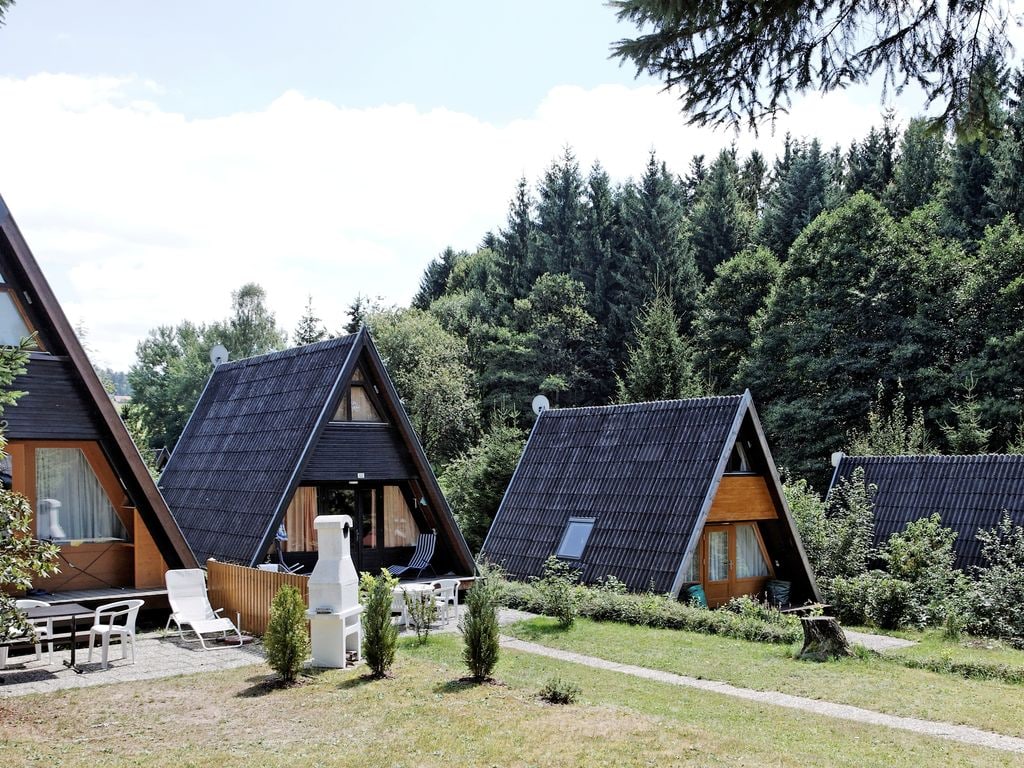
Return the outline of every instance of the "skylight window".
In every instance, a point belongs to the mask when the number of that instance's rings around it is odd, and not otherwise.
[[[595,518],[570,518],[560,544],[556,553],[558,557],[570,559],[577,559],[581,558],[595,523]]]

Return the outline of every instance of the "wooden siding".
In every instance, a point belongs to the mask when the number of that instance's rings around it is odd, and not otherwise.
[[[164,575],[168,567],[147,527],[141,518],[137,510],[133,510],[134,515],[133,536],[135,548],[134,557],[134,587],[139,588],[160,587],[164,586]]]
[[[360,479],[381,481],[410,479],[416,476],[410,457],[396,428],[391,424],[353,423],[331,423],[325,429],[303,473],[302,479],[303,483],[334,482]]]
[[[778,512],[770,494],[765,480],[762,476],[748,475],[727,475],[722,478],[707,519],[708,523],[735,521],[769,520],[778,518]]]
[[[209,598],[214,609],[223,608],[222,616],[235,620],[236,614],[240,614],[241,630],[248,634],[264,635],[268,626],[271,601],[281,587],[287,585],[297,587],[301,593],[303,601],[308,604],[308,576],[267,571],[209,560],[207,564]]]
[[[25,373],[14,381],[11,388],[27,392],[16,404],[5,409],[4,418],[7,422],[6,437],[10,439],[100,440],[98,411],[77,385],[71,362],[67,359],[33,354]]]
[[[133,585],[134,571],[134,548],[131,544],[120,542],[95,542],[76,545],[62,545],[60,549],[61,557],[58,562],[61,572],[49,578],[33,578],[33,587],[51,592],[73,590],[84,590],[108,587],[129,587]]]

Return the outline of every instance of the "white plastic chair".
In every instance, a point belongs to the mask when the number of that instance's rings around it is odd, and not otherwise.
[[[42,641],[47,641],[48,649],[48,664],[53,665],[53,634],[52,618],[34,620],[30,622],[35,628],[38,642],[35,645],[35,657],[36,661],[41,661],[41,649]],[[17,609],[25,609],[35,607],[50,607],[49,603],[43,601],[28,599],[19,599],[14,602]]]
[[[96,638],[100,636],[102,643],[102,669],[108,669],[108,653],[111,636],[118,636],[122,650],[122,659],[127,659],[127,645],[131,645],[131,663],[135,664],[135,626],[138,613],[144,601],[140,599],[115,602],[100,606],[95,611],[92,628],[90,628],[88,661],[91,661]]]
[[[228,632],[233,632],[238,638],[237,645],[242,645],[243,639],[237,624],[229,619],[218,616],[223,609],[213,610],[208,598],[205,572],[201,569],[182,569],[166,571],[165,578],[169,601],[172,611],[164,630],[165,636],[173,620],[183,641],[195,642],[185,637],[184,630],[186,626],[193,632],[204,649],[208,649],[203,634],[220,633],[223,640],[227,639]],[[240,615],[236,615],[236,621],[240,624]]]
[[[448,623],[453,614],[456,619],[458,618],[458,592],[461,582],[459,579],[444,579],[433,582],[432,585],[435,589],[435,601],[439,609],[443,611],[445,623]]]

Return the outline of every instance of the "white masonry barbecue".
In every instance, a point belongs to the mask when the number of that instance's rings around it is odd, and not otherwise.
[[[310,620],[312,648],[312,666],[344,668],[349,657],[359,661],[362,635],[360,616],[363,609],[359,602],[358,576],[351,557],[350,545],[353,528],[352,519],[346,515],[317,516],[313,522],[317,532],[318,559],[309,581],[309,610],[307,614]]]

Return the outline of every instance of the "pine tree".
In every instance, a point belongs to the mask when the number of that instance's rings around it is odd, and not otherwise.
[[[311,293],[307,297],[306,308],[293,333],[293,339],[297,347],[321,341],[327,338],[328,334],[322,323],[321,318],[317,316],[313,308]]]
[[[553,163],[545,173],[539,188],[539,202],[537,207],[538,263],[543,264],[544,270],[550,273],[571,275],[578,270],[581,259],[581,231],[583,182],[576,159],[570,148],[566,147],[561,158]]]
[[[898,159],[895,164],[892,182],[886,191],[885,201],[893,215],[901,217],[935,199],[938,185],[946,170],[947,148],[942,135],[931,130],[925,119],[919,118],[910,121],[902,137]]]
[[[768,249],[762,247],[744,251],[716,267],[714,279],[700,297],[694,328],[694,367],[700,377],[709,381],[715,390],[723,393],[731,387],[743,357],[749,350],[754,338],[753,326],[756,318],[763,308],[781,268],[779,262]]]
[[[783,161],[779,164],[776,182],[766,201],[765,209],[759,227],[758,242],[766,246],[782,261],[786,259],[790,247],[803,229],[825,209],[830,185],[830,175],[818,141],[814,139],[807,147],[799,143],[787,144],[788,157],[784,155]]]
[[[893,177],[897,133],[894,123],[894,112],[888,111],[884,116],[882,129],[871,128],[867,137],[861,143],[853,142],[847,154],[847,171],[844,181],[845,190],[850,195],[862,189],[880,200]]]
[[[698,396],[702,393],[695,379],[687,348],[678,331],[678,320],[674,313],[672,300],[664,291],[659,290],[652,301],[645,307],[636,329],[637,343],[630,351],[628,362],[623,377],[618,380],[618,402],[638,402]]]
[[[756,215],[761,212],[768,179],[768,168],[763,155],[754,149],[742,165],[739,178],[739,190],[741,198],[751,214]]]
[[[510,205],[506,228],[500,232],[499,267],[498,281],[504,290],[510,305],[512,300],[526,296],[536,279],[544,270],[543,260],[539,254],[537,225],[533,214],[534,204],[525,175],[518,182],[515,195]]]
[[[451,247],[447,247],[440,255],[428,264],[421,279],[419,290],[412,300],[411,305],[417,309],[427,310],[432,302],[440,297],[445,293],[448,279],[459,257]]]
[[[679,199],[679,192],[666,168],[652,151],[644,175],[635,190],[636,194],[626,197],[626,228],[632,259],[632,265],[644,285],[637,288],[642,303],[648,301],[654,293],[654,284],[663,284],[673,297],[676,313],[684,330],[689,328],[702,281],[693,256],[685,246],[683,209]]]
[[[959,455],[971,455],[985,453],[988,449],[993,430],[981,426],[981,410],[975,394],[976,383],[972,377],[963,383],[964,394],[961,400],[952,405],[955,423],[942,425],[942,431],[952,454]]]
[[[734,257],[747,244],[752,222],[740,198],[737,180],[738,170],[731,152],[723,150],[712,165],[705,181],[700,188],[689,218],[690,244],[697,264],[705,280],[712,280],[717,265]]]
[[[1008,103],[1009,109],[1004,132],[998,139],[992,152],[992,173],[991,180],[985,191],[988,199],[988,215],[994,220],[1002,219],[1006,214],[1012,214],[1018,223],[1024,223],[1024,68],[1015,73]]]

